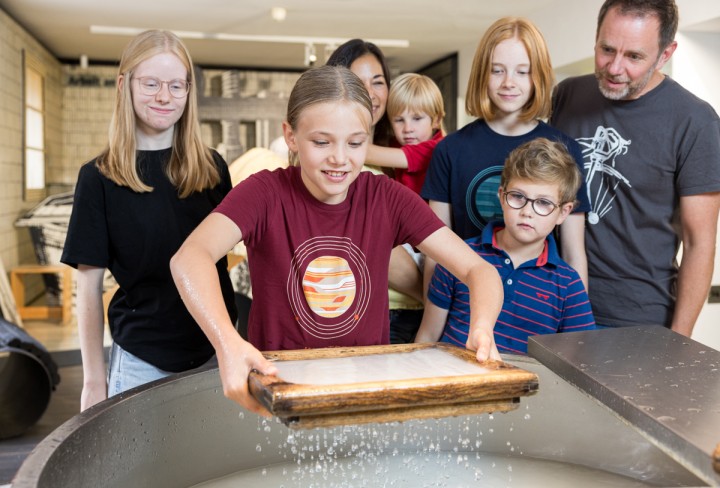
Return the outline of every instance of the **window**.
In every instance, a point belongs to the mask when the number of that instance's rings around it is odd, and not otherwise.
[[[24,183],[24,200],[37,200],[45,196],[45,93],[44,89],[45,81],[37,62],[25,53],[24,60],[24,171],[23,179]]]

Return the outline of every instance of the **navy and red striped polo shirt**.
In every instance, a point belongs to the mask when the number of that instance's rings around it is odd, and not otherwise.
[[[550,234],[546,240],[544,250],[537,259],[529,261],[515,269],[509,256],[495,245],[495,232],[504,228],[504,222],[495,221],[486,226],[481,236],[469,239],[465,241],[481,256],[498,270],[504,286],[504,302],[494,329],[495,342],[500,352],[526,354],[528,338],[533,335],[595,329],[595,323],[590,304],[585,288],[577,272],[560,258],[554,238]],[[470,320],[469,291],[467,286],[456,278],[441,265],[437,265],[428,292],[428,298],[438,307],[448,310],[448,316],[441,340],[464,347],[466,343]]]

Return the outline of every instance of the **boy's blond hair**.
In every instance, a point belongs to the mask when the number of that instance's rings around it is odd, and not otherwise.
[[[542,138],[536,138],[519,146],[510,153],[505,162],[501,177],[501,186],[504,190],[512,179],[523,179],[541,183],[557,184],[559,189],[560,204],[569,203],[576,203],[576,196],[582,182],[582,175],[575,161],[563,143]]]
[[[391,85],[386,109],[389,119],[401,115],[405,110],[427,114],[435,122],[439,122],[438,126],[444,136],[446,133],[443,121],[445,115],[444,104],[441,92],[433,80],[427,76],[415,73],[407,73],[397,77]]]

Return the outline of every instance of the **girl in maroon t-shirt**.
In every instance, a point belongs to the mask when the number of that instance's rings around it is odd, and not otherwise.
[[[216,350],[225,395],[254,412],[268,414],[248,392],[247,377],[252,368],[268,375],[278,371],[257,349],[283,343],[291,347],[327,347],[353,342],[357,345],[387,342],[387,334],[373,334],[373,329],[387,328],[387,281],[390,250],[406,241],[442,264],[470,287],[471,323],[467,348],[477,351],[478,360],[499,359],[492,330],[502,305],[502,287],[497,272],[437,219],[418,195],[384,177],[361,173],[370,139],[372,102],[360,79],[345,67],[324,66],[307,71],[300,77],[290,96],[283,130],[286,141],[299,166],[261,173],[233,189],[221,205],[196,228],[170,262],[173,276],[186,305]],[[272,296],[257,315],[251,310],[249,343],[238,336],[222,302],[215,264],[241,239],[258,258],[249,260],[255,267],[264,262],[262,269],[252,270],[254,298]],[[313,254],[318,243],[328,249],[321,254]],[[274,314],[272,321],[263,321],[264,314]],[[384,314],[385,322],[374,320]]]

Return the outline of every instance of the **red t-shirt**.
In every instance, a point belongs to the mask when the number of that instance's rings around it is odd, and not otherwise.
[[[385,176],[362,172],[350,186],[346,200],[338,205],[323,204],[313,197],[302,183],[298,166],[285,169],[259,172],[236,186],[216,209],[239,225],[247,249],[253,293],[248,331],[250,342],[261,350],[274,350],[384,344],[389,343],[388,284],[389,259],[392,248],[402,243],[418,244],[444,225],[421,198]]]
[[[400,148],[403,152],[408,162],[408,169],[395,168],[395,179],[418,194],[421,192],[426,176],[434,148],[443,138],[442,132],[438,130],[431,139],[416,144],[401,146]]]

